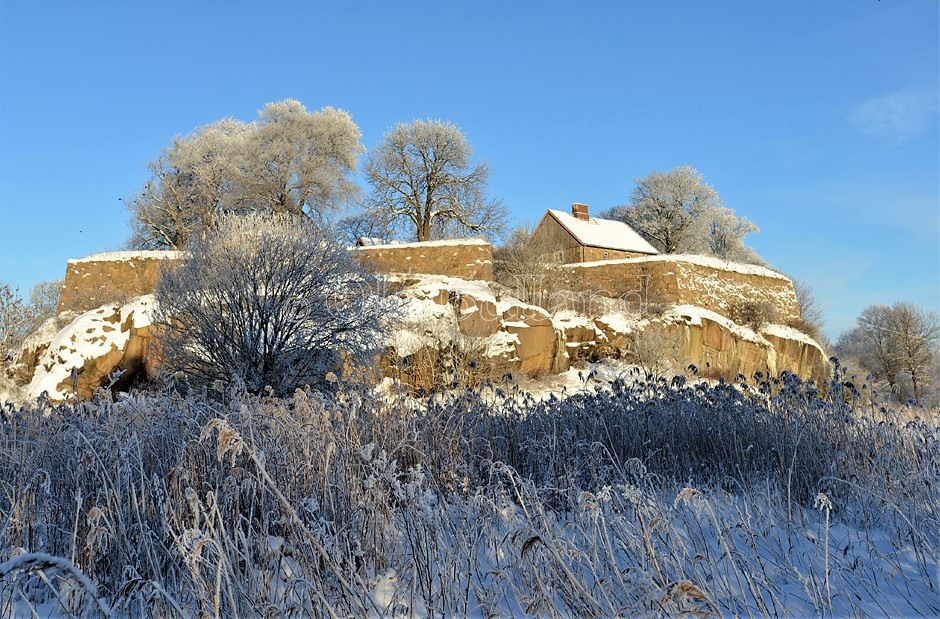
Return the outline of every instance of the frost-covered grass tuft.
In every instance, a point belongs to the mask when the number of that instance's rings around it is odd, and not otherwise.
[[[881,408],[832,384],[829,398],[791,377],[750,386],[647,379],[639,375],[615,381],[608,389],[537,401],[510,384],[426,396],[377,397],[371,390],[342,385],[331,395],[303,390],[286,399],[234,393],[210,399],[168,391],[66,406],[4,407],[0,413],[0,617],[51,609],[64,615],[203,616],[677,616],[940,615],[940,431],[937,420]]]

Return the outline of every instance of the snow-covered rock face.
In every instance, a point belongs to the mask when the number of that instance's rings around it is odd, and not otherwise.
[[[786,370],[807,379],[824,381],[829,370],[824,352],[811,338],[791,328],[770,324],[757,331],[737,324],[717,312],[691,305],[673,305],[657,316],[641,316],[612,300],[592,304],[594,316],[567,309],[553,313],[506,295],[499,287],[488,282],[438,276],[423,276],[406,284],[400,293],[404,300],[404,320],[388,337],[389,354],[382,366],[385,376],[403,377],[403,366],[414,376],[420,374],[415,365],[446,361],[452,369],[458,356],[475,370],[483,367],[498,377],[504,372],[540,375],[564,373],[573,362],[611,358],[638,364],[635,346],[639,334],[646,332],[663,334],[681,346],[682,366],[694,363],[707,378],[751,377],[757,372],[772,376]],[[58,332],[34,337],[31,366],[36,370],[19,379],[32,399],[46,391],[53,400],[64,400],[76,393],[79,397],[90,398],[97,388],[110,384],[121,371],[125,382],[145,368],[152,338],[151,313],[155,301],[149,294],[124,304],[108,304],[83,313]],[[431,370],[421,376],[427,387],[447,377]]]
[[[407,300],[407,316],[401,328],[393,336],[390,344],[399,358],[406,357],[417,350],[416,342],[428,347],[455,345],[481,350],[488,357],[501,359],[507,362],[506,369],[535,375],[565,371],[570,366],[561,331],[555,328],[550,315],[546,310],[511,297],[499,296],[486,281],[471,281],[441,276],[427,276],[404,290],[402,294]]]
[[[825,380],[828,370],[825,352],[810,337],[783,325],[766,325],[757,332],[711,310],[691,305],[671,305],[659,316],[643,317],[624,309],[624,305],[613,302],[596,304],[602,311],[596,316],[588,316],[566,309],[551,315],[545,310],[496,293],[488,283],[429,275],[401,291],[407,301],[408,317],[389,342],[399,358],[408,357],[425,348],[466,344],[467,340],[486,340],[486,354],[508,360],[512,370],[534,375],[565,372],[573,361],[617,358],[636,363],[634,343],[638,334],[651,330],[679,344],[682,367],[695,364],[706,377],[734,380],[739,374],[751,379],[756,372],[771,376],[787,371],[818,382]]]
[[[79,397],[90,398],[96,388],[109,384],[123,372],[139,373],[149,351],[151,318],[154,301],[152,294],[131,300],[123,305],[106,305],[81,314],[54,336],[40,357],[27,389],[27,396],[35,399],[45,392],[53,400],[62,401],[76,393]]]

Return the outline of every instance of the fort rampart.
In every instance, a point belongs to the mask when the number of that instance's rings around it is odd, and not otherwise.
[[[96,254],[85,258],[69,260],[59,303],[57,309],[57,314],[71,311],[84,312],[112,302],[120,302],[139,296],[153,293],[164,265],[182,260],[184,253],[175,251],[136,251]]]
[[[580,292],[595,292],[602,295],[640,303],[659,304],[693,305],[714,311],[725,316],[732,316],[742,304],[762,304],[774,311],[774,322],[786,323],[800,319],[799,306],[791,279],[766,267],[728,262],[710,257],[687,255],[660,255],[647,257],[582,263],[561,266],[565,287]]]
[[[480,280],[489,281],[493,280],[492,245],[482,240],[454,240],[368,246],[353,249],[361,260],[373,264],[376,270],[383,273],[424,274],[442,275],[470,280]]]

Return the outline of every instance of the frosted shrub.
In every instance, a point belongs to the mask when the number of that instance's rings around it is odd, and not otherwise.
[[[255,394],[269,385],[279,395],[289,394],[295,387],[323,383],[328,372],[341,373],[344,365],[364,365],[384,343],[384,329],[395,314],[395,303],[380,294],[378,279],[305,218],[257,214],[220,217],[206,235],[190,242],[190,258],[179,266],[165,271],[155,294],[159,303],[157,321],[162,329],[160,357],[170,372],[183,372],[191,382],[205,386],[217,381],[238,381]]]
[[[764,301],[742,301],[734,304],[728,308],[728,317],[732,319],[737,324],[750,327],[756,330],[769,323],[773,323],[778,321],[778,311],[770,302]]]

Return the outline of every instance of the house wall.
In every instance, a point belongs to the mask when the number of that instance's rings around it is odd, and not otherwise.
[[[581,259],[577,262],[587,262],[607,260],[615,260],[628,258],[641,257],[647,255],[642,253],[599,248],[584,246],[581,253]],[[604,257],[605,251],[608,255],[606,258]]]
[[[564,264],[582,262],[582,247],[575,238],[550,215],[545,215],[535,230],[528,244],[528,250],[541,256],[547,262]]]
[[[547,214],[536,228],[528,244],[529,251],[538,254],[547,262],[558,264],[567,264],[606,260],[614,260],[645,256],[641,253],[585,246],[580,244],[558,221]],[[605,251],[608,255],[606,259],[604,255]]]
[[[466,279],[491,281],[493,277],[492,262],[492,245],[483,241],[454,240],[456,241],[434,241],[423,243],[413,243],[393,245],[365,246],[351,249],[359,259],[372,264],[377,271],[385,273],[418,274],[436,274]]]

